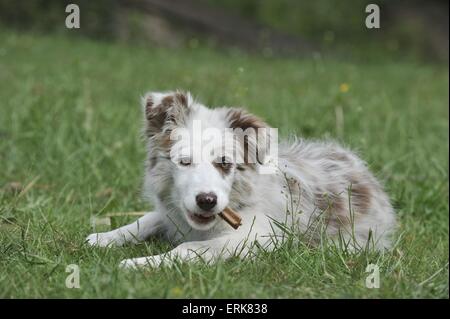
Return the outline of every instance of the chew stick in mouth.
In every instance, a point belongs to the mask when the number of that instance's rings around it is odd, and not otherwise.
[[[242,226],[241,220],[242,220],[240,216],[234,211],[228,207],[227,207],[218,215],[222,218],[231,226],[235,229],[237,229],[241,224]]]

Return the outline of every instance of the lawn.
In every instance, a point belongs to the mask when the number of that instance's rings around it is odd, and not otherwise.
[[[337,298],[341,297],[360,298],[449,298],[448,263],[449,259],[448,108],[448,65],[431,65],[386,61],[374,64],[365,64],[319,59],[282,59],[251,56],[236,52],[222,53],[201,47],[176,50],[96,42],[84,39],[22,34],[0,29],[0,297],[13,298],[61,297],[66,298],[198,297],[213,298]],[[132,247],[104,249],[87,247],[84,238],[93,231],[90,221],[92,215],[152,209],[140,195],[145,154],[140,132],[142,122],[139,101],[141,95],[148,90],[163,90],[180,88],[189,90],[207,105],[241,105],[263,117],[284,136],[293,133],[310,138],[333,138],[356,149],[386,186],[399,218],[400,226],[392,252],[349,254],[326,246],[314,249],[292,244],[272,254],[261,254],[257,259],[245,261],[232,260],[214,265],[178,265],[173,268],[132,272],[120,270],[117,266],[121,259],[160,253],[167,248],[166,244],[155,241]],[[370,262],[380,267],[380,289],[366,289],[366,267]],[[66,289],[66,267],[76,263],[80,269],[80,289]],[[130,222],[130,217],[114,219],[115,225]]]

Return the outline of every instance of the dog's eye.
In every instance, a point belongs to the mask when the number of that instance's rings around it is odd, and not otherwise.
[[[224,156],[223,155],[216,163],[216,165],[220,167],[222,170],[227,171],[231,169],[232,165],[233,165],[231,161],[229,160]]]
[[[179,161],[179,164],[182,166],[187,166],[191,165],[191,159],[188,157],[183,157],[185,158],[181,158]]]
[[[221,159],[221,165],[231,165],[232,163],[228,161],[226,157],[224,155]]]

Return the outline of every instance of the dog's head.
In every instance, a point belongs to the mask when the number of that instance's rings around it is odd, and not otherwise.
[[[249,204],[252,190],[250,178],[263,156],[266,137],[265,132],[257,134],[268,127],[261,119],[241,109],[225,107],[210,109],[195,101],[190,93],[178,92],[148,93],[143,99],[145,119],[145,135],[148,141],[148,158],[146,176],[147,191],[156,195],[156,200],[168,210],[180,214],[192,228],[199,230],[209,230],[218,222],[217,214],[228,206],[238,209]]]

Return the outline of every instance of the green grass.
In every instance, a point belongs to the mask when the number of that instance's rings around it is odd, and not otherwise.
[[[0,296],[9,298],[42,297],[243,297],[332,298],[341,297],[448,298],[449,203],[448,198],[448,66],[400,63],[370,64],[353,64],[319,59],[283,60],[233,54],[222,54],[202,48],[178,51],[145,47],[128,47],[120,44],[98,43],[82,39],[18,34],[3,30],[0,35]],[[287,245],[273,254],[262,254],[255,261],[232,260],[208,267],[200,264],[126,273],[116,267],[121,259],[159,253],[168,248],[164,243],[151,242],[134,247],[95,249],[85,246],[84,239],[91,232],[90,217],[111,212],[150,209],[140,198],[145,146],[139,137],[141,125],[140,97],[146,90],[164,90],[174,88],[189,89],[208,105],[243,105],[264,118],[284,135],[293,133],[312,138],[335,138],[359,151],[386,186],[399,216],[400,226],[394,251],[383,254],[370,253],[346,254],[328,247],[310,249],[300,245]],[[378,290],[365,288],[365,269],[368,263],[376,263],[381,269],[381,286]],[[66,266],[70,264],[80,265],[80,289],[65,288]],[[336,121],[336,111],[339,107],[344,112],[344,122]],[[12,191],[11,182],[20,183],[26,190]],[[349,84],[349,92],[339,92],[341,83]],[[125,218],[117,221],[121,224],[130,221]]]

